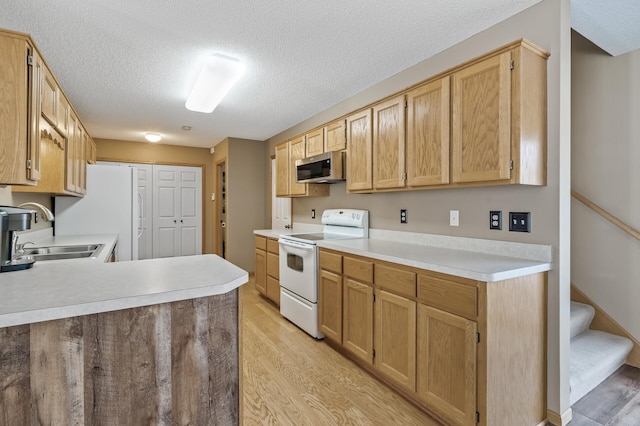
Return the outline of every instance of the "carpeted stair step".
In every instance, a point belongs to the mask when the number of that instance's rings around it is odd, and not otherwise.
[[[572,301],[571,300],[570,309],[570,338],[572,339],[576,336],[587,330],[595,314],[595,310],[592,306]]]
[[[633,346],[632,342],[627,338],[599,331],[588,330],[571,339],[570,348],[570,405],[572,405],[593,389],[625,363],[626,358]]]

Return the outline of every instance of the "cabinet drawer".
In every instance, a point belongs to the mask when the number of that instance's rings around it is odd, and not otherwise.
[[[477,320],[477,288],[472,285],[463,284],[439,278],[423,275],[419,275],[418,280],[418,297],[419,301],[442,310],[468,318],[468,319]]]
[[[267,244],[267,250],[268,252],[278,254],[279,252],[279,244],[277,240],[271,239],[267,239],[266,246]]]
[[[372,262],[344,256],[343,259],[343,265],[344,275],[354,278],[366,283],[373,283],[373,264]]]
[[[374,280],[376,287],[388,290],[398,294],[413,298],[416,296],[416,274],[413,272],[384,265],[376,264]]]
[[[254,236],[255,248],[257,249],[266,250],[266,237],[258,236]]]
[[[276,254],[268,252],[267,255],[267,275],[277,279],[279,279],[279,256]]]
[[[320,269],[328,270],[334,272],[338,274],[342,274],[342,256],[337,254],[331,253],[321,250],[319,256],[319,263]]]

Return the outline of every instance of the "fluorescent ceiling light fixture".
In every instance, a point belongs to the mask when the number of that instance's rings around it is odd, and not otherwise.
[[[244,72],[245,68],[242,63],[232,58],[217,54],[208,57],[186,102],[185,107],[192,111],[207,113],[211,113],[238,80]]]
[[[157,133],[156,133],[149,132],[145,133],[145,139],[150,142],[157,142],[161,140],[162,138],[162,136],[161,135]]]

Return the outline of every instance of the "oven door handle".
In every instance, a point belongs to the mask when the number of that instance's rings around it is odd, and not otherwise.
[[[306,244],[288,240],[279,239],[278,241],[280,245],[304,250],[311,251],[315,249],[315,245]]]

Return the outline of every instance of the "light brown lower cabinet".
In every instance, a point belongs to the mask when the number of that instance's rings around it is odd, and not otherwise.
[[[255,244],[255,286],[259,293],[276,303],[278,306],[280,303],[279,266],[279,256],[278,251],[279,249],[277,240],[256,235],[254,238]]]
[[[322,248],[320,252],[319,320],[326,342],[397,390],[400,394],[447,424],[456,425],[538,425],[546,419],[546,273],[538,273],[497,282],[483,282],[353,255]]]
[[[344,282],[343,311],[343,346],[355,356],[367,364],[373,364],[373,286],[345,277]]]
[[[416,377],[416,302],[389,292],[376,289],[375,298],[375,319],[374,323],[375,335],[375,353],[374,362],[376,367],[379,371],[405,388],[413,392],[415,391]]]
[[[456,424],[474,424],[476,408],[476,334],[477,326],[475,322],[419,303],[417,322],[417,393],[419,398],[441,416],[450,419]]]

